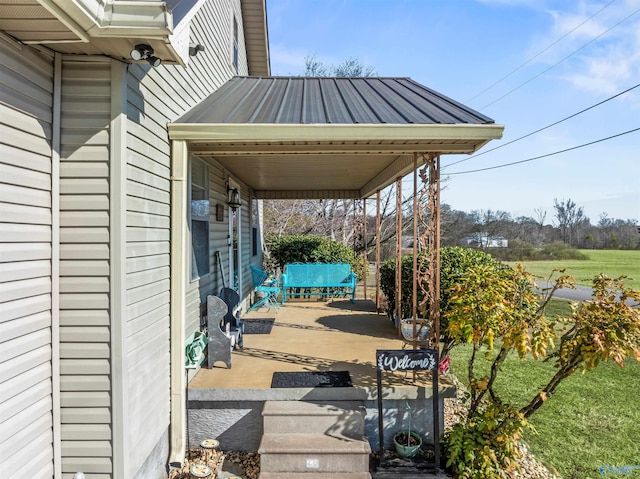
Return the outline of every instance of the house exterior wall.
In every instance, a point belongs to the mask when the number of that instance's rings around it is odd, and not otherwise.
[[[52,478],[54,469],[54,429],[57,376],[55,372],[57,347],[52,340],[52,335],[57,335],[57,315],[52,306],[56,286],[54,272],[57,267],[54,226],[57,219],[56,205],[52,199],[57,163],[53,158],[54,92],[54,58],[0,38],[0,213],[0,470],[8,477]]]
[[[19,471],[20,477],[71,479],[76,471],[84,471],[86,479],[165,478],[169,436],[170,376],[169,310],[170,206],[170,149],[166,125],[188,111],[235,74],[248,75],[239,0],[209,0],[202,5],[191,25],[191,41],[206,46],[187,66],[151,67],[145,64],[127,64],[101,56],[46,55],[19,43],[9,44],[0,36],[0,131],[0,351],[0,466],[2,471]],[[211,252],[220,251],[223,269],[228,262],[225,171],[213,163],[209,170],[212,209],[210,227]],[[188,284],[185,328],[187,335],[199,327],[202,302],[222,285],[212,254],[210,278]],[[233,16],[239,27],[238,69],[233,64]],[[225,222],[215,222],[215,204],[225,205]],[[59,98],[55,96],[56,74],[60,80]]]
[[[126,477],[151,477],[149,469],[155,466],[145,461],[162,442],[166,442],[169,424],[170,390],[169,298],[170,294],[170,181],[171,155],[166,126],[200,102],[235,74],[248,74],[242,31],[242,21],[239,0],[210,0],[203,5],[191,24],[191,41],[203,44],[206,50],[191,58],[187,69],[177,66],[151,68],[144,64],[129,65],[126,75],[126,197],[124,201],[126,212],[125,242],[126,246],[126,324],[121,325],[122,369],[123,419],[127,425],[123,433],[124,444],[128,444],[123,460]],[[215,272],[213,253],[220,250],[225,265],[224,253],[226,246],[228,216],[222,224],[215,221],[215,203],[224,201],[227,189],[221,174],[212,164],[209,169],[211,203],[210,238],[210,272]],[[220,289],[214,273],[208,278],[190,282],[187,286],[186,298],[185,337],[198,329],[206,295]],[[235,71],[232,59],[232,39],[234,14],[240,28],[239,71]]]
[[[114,293],[111,272],[112,259],[110,202],[115,192],[110,189],[110,152],[112,107],[111,60],[102,57],[74,59],[66,56],[62,62],[61,141],[60,156],[60,361],[62,452],[62,477],[71,477],[76,471],[83,471],[88,479],[106,479],[112,477],[113,467],[113,379],[111,375],[113,318],[110,296]]]

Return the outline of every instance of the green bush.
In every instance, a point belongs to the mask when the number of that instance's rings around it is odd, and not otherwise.
[[[505,248],[491,248],[486,251],[496,258],[502,261],[532,261],[555,260],[563,259],[564,260],[586,260],[587,258],[582,252],[561,241],[557,241],[538,247],[519,239],[514,239],[509,241],[509,246]]]
[[[288,235],[275,239],[270,246],[271,258],[282,270],[287,263],[349,263],[353,272],[357,275],[358,279],[363,278],[366,272],[364,260],[361,256],[357,256],[351,249],[338,242],[317,236],[307,235]]]
[[[469,268],[477,265],[490,266],[498,277],[506,277],[511,268],[497,260],[489,254],[480,250],[458,247],[443,247],[440,254],[440,309],[441,315],[440,326],[441,340],[443,344],[443,353],[447,352],[451,344],[447,331],[447,321],[444,313],[449,309],[449,300],[454,286],[458,283]],[[412,317],[413,273],[413,255],[405,255],[402,259],[402,318]],[[388,299],[388,314],[393,317],[395,309],[395,259],[390,259],[381,265],[381,289]],[[418,269],[426,268],[428,261],[426,252],[420,252],[418,258]],[[420,287],[418,287],[418,302],[422,301],[424,297]]]

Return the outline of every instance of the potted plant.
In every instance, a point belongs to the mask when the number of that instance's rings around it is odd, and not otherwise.
[[[399,431],[394,434],[393,440],[396,451],[399,457],[408,458],[415,456],[422,446],[422,436],[416,432],[411,430],[411,409],[407,400],[406,402],[406,409],[408,413],[408,429]]]

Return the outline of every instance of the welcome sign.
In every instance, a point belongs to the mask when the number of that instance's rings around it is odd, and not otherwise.
[[[436,349],[419,349],[415,350],[377,350],[376,355],[376,363],[378,371],[405,371],[428,370],[433,370],[437,368],[438,362],[438,353]]]

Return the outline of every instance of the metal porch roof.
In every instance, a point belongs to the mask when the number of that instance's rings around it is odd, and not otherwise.
[[[187,141],[191,152],[199,156],[216,158],[234,176],[250,186],[259,198],[355,198],[368,196],[412,170],[414,153],[472,153],[492,139],[501,138],[503,128],[491,119],[408,78],[234,77],[199,105],[169,126],[170,139]]]

